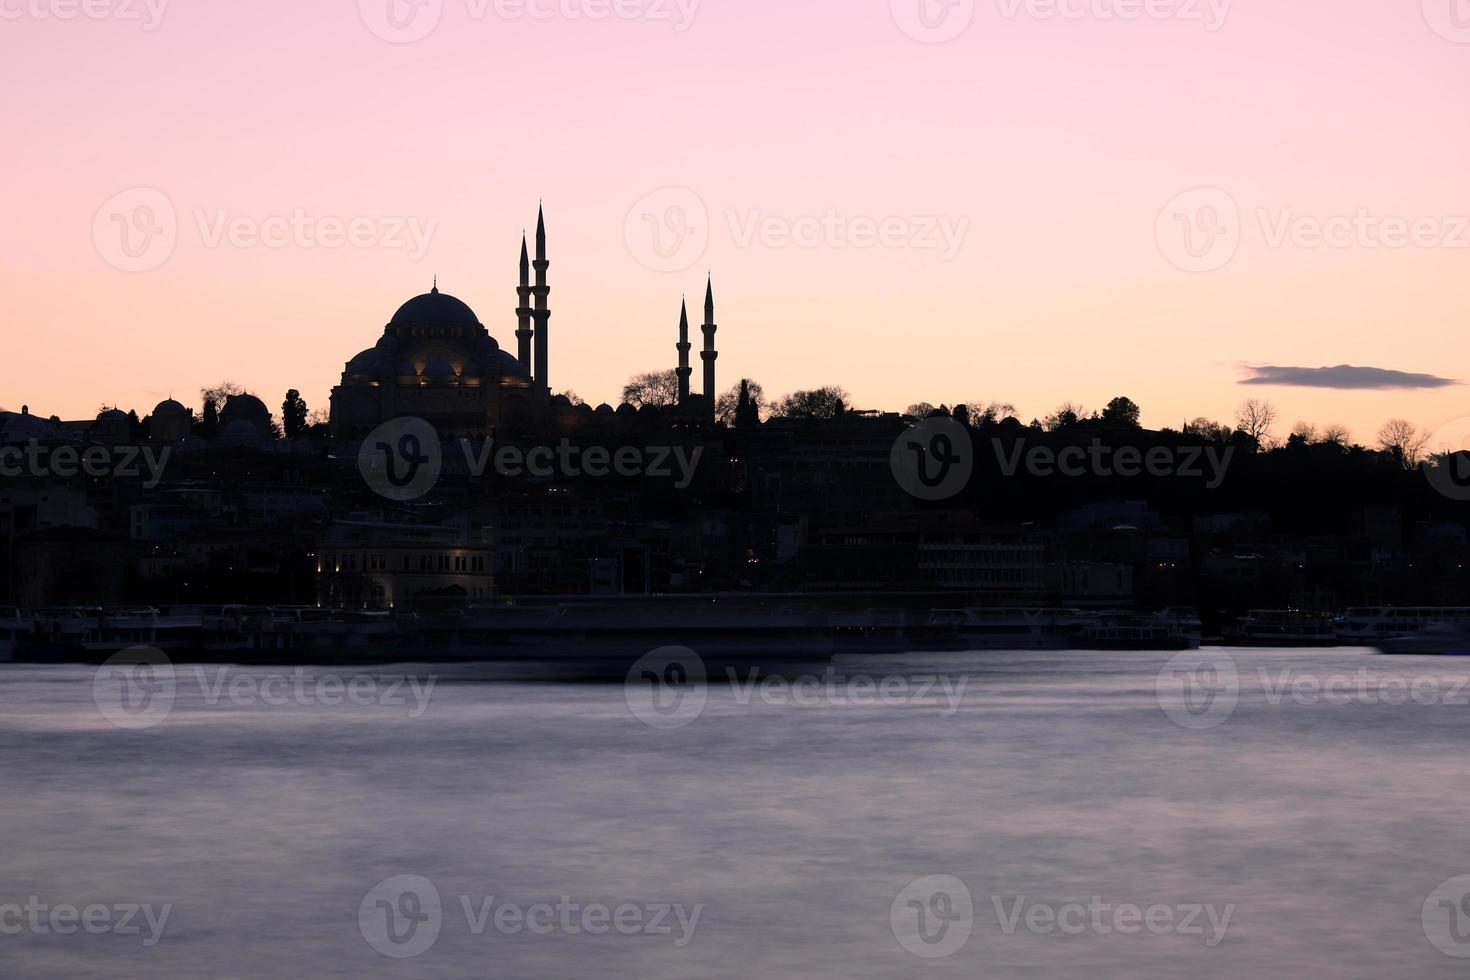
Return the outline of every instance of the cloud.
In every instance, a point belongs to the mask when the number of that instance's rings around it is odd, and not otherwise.
[[[1346,365],[1312,368],[1266,365],[1241,365],[1250,374],[1239,383],[1250,385],[1268,385],[1358,390],[1433,389],[1459,385],[1459,381],[1428,374],[1412,373],[1379,368]]]

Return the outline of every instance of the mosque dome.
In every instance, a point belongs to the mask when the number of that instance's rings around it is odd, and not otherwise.
[[[355,356],[347,365],[346,371],[347,375],[372,375],[376,370],[379,360],[379,353],[377,347],[363,351]]]
[[[458,375],[452,365],[446,362],[437,360],[427,363],[422,376],[429,382],[450,382],[458,379]]]
[[[431,292],[410,299],[399,308],[390,322],[390,327],[397,328],[428,327],[453,327],[475,329],[482,328],[478,318],[469,306],[455,297],[439,292],[436,285]]]
[[[188,414],[188,409],[180,403],[170,398],[159,403],[154,409],[152,415],[157,416],[166,415],[171,416],[184,415]]]

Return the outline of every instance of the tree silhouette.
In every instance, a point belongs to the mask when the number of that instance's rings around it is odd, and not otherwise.
[[[772,409],[772,415],[795,419],[833,419],[843,414],[849,397],[845,390],[837,386],[826,386],[817,389],[800,391],[789,394],[775,404]]]
[[[1139,406],[1129,398],[1120,396],[1111,400],[1101,414],[1102,421],[1110,427],[1140,429],[1141,410]]]
[[[679,389],[677,372],[673,369],[643,373],[630,378],[623,390],[622,401],[637,408],[650,407],[667,407],[677,404]]]
[[[305,429],[308,415],[308,406],[298,390],[294,389],[289,389],[282,404],[282,427],[286,438],[293,438],[300,434]]]

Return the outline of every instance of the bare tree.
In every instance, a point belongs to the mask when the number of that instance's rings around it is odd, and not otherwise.
[[[667,407],[677,403],[679,388],[678,377],[674,368],[665,371],[649,372],[632,377],[624,387],[622,395],[623,401],[637,408],[650,407]]]
[[[905,418],[921,420],[929,417],[935,413],[936,408],[933,404],[926,402],[921,402],[910,405],[903,414]]]
[[[1270,432],[1277,419],[1276,409],[1271,403],[1256,399],[1248,399],[1239,408],[1237,414],[1237,428],[1259,446],[1265,447],[1269,443]]]
[[[1316,444],[1319,440],[1319,434],[1315,425],[1307,422],[1298,422],[1293,428],[1290,436],[1291,440],[1296,441],[1309,445]]]
[[[1351,433],[1346,426],[1339,424],[1330,424],[1322,431],[1321,440],[1322,444],[1330,444],[1345,448],[1351,443]]]
[[[830,419],[841,415],[849,402],[849,397],[845,390],[836,386],[826,386],[815,390],[799,391],[788,395],[772,406],[772,414],[779,417],[817,419]]]
[[[1398,458],[1405,469],[1411,470],[1417,468],[1422,459],[1424,448],[1430,437],[1429,433],[1420,431],[1411,423],[1402,419],[1392,419],[1385,423],[1378,434],[1380,448]]]
[[[1205,417],[1197,417],[1185,425],[1184,433],[1218,442],[1228,442],[1232,434],[1232,427],[1225,423],[1217,423]]]
[[[1047,416],[1043,421],[1044,427],[1049,431],[1056,431],[1077,425],[1085,416],[1086,410],[1081,404],[1069,401],[1058,407],[1055,412]]]
[[[716,399],[716,420],[732,426],[737,423],[737,412],[740,400],[741,384],[737,383]],[[756,408],[758,421],[767,406],[767,400],[762,386],[756,381],[745,381],[748,396]]]

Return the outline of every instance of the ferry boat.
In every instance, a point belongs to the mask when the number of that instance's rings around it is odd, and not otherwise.
[[[919,650],[969,651],[976,650],[1058,650],[1072,648],[1082,633],[1093,621],[1087,613],[1075,609],[966,607],[933,610],[922,625],[911,629],[909,637],[913,648]]]
[[[1349,608],[1335,623],[1338,639],[1345,645],[1378,646],[1389,640],[1409,638],[1439,627],[1470,629],[1470,607],[1448,607],[1420,606],[1408,607],[1374,606]]]
[[[425,659],[625,661],[666,646],[688,647],[707,660],[734,661],[826,659],[839,653],[901,652],[907,647],[903,613],[870,610],[832,611],[797,602],[724,601],[705,597],[672,597],[641,601],[570,601],[548,604],[531,602],[474,604],[462,615],[420,617],[400,624],[399,636],[407,654]]]
[[[1391,637],[1380,641],[1376,644],[1379,653],[1394,655],[1413,655],[1470,657],[1470,629],[1464,625],[1445,622],[1433,624],[1425,629],[1411,635]]]
[[[1225,632],[1224,641],[1228,646],[1291,647],[1330,647],[1338,644],[1338,634],[1330,615],[1296,610],[1250,610],[1240,620],[1236,627]]]
[[[31,621],[23,615],[20,609],[14,606],[0,606],[0,662],[13,661],[18,644],[23,636],[31,631]]]
[[[1180,650],[1197,649],[1201,643],[1198,632],[1190,633],[1185,622],[1166,614],[1157,614],[1153,616],[1139,616],[1123,615],[1101,616],[1083,628],[1074,644],[1076,650]]]
[[[176,613],[151,607],[115,608],[91,607],[49,607],[35,610],[28,629],[17,636],[16,659],[43,661],[99,661],[133,646],[148,646],[167,654],[189,652],[197,648],[201,624],[200,616],[184,611]]]

